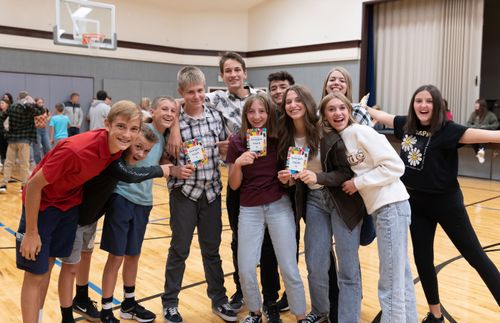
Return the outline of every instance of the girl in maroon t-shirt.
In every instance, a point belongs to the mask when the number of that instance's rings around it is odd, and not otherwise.
[[[238,262],[240,278],[244,298],[250,312],[245,321],[253,321],[262,316],[261,307],[262,302],[257,281],[256,269],[261,255],[261,249],[265,230],[267,226],[284,280],[292,313],[296,316],[297,320],[305,319],[306,304],[304,289],[296,260],[296,231],[294,215],[288,195],[282,190],[277,177],[278,169],[277,147],[278,143],[276,120],[276,112],[267,94],[259,93],[248,98],[243,108],[242,126],[239,133],[231,137],[228,150],[227,161],[229,165],[229,185],[234,190],[240,188],[240,209],[238,233]],[[267,134],[265,141],[261,136],[265,129]],[[253,136],[247,137],[248,131]]]

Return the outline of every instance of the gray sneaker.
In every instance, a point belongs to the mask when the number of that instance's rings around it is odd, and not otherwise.
[[[183,323],[183,320],[181,315],[178,311],[178,307],[170,307],[164,309],[164,316],[165,322],[170,323]]]
[[[222,319],[226,321],[233,322],[237,321],[237,315],[229,303],[225,303],[212,309],[212,312],[222,318]]]

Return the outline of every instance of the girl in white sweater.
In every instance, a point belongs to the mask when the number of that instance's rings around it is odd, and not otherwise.
[[[345,144],[347,152],[347,157],[355,176],[341,185],[345,193],[352,194],[359,191],[368,211],[375,219],[380,263],[379,270],[380,277],[378,287],[379,299],[382,310],[381,322],[403,322],[412,323],[417,322],[417,316],[414,287],[407,251],[408,231],[411,213],[408,201],[409,196],[404,185],[400,180],[405,168],[403,163],[396,152],[384,136],[378,133],[370,127],[353,123],[351,118],[352,112],[352,106],[348,99],[342,94],[338,92],[329,93],[323,100],[328,103],[322,105],[321,115],[341,136]]]

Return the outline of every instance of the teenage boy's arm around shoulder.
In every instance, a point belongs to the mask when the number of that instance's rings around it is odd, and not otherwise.
[[[170,132],[168,140],[166,144],[166,149],[168,153],[176,158],[179,158],[180,151],[182,144],[182,138],[180,133],[179,118],[181,107],[181,102],[176,100],[177,111],[177,115],[173,123],[170,128]]]
[[[131,167],[121,158],[108,165],[108,169],[107,169],[110,175],[121,181],[129,183],[138,183],[149,179],[161,177],[168,177],[170,173],[170,165],[163,165],[159,166],[157,165],[146,167]]]
[[[25,208],[26,226],[26,231],[20,247],[21,256],[29,260],[35,260],[41,249],[42,243],[38,231],[38,215],[41,201],[42,189],[49,184],[43,173],[43,166],[26,184]]]

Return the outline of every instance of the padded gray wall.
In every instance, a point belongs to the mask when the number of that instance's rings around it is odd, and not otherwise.
[[[280,66],[251,68],[248,69],[248,81],[255,87],[268,87],[267,76],[271,73],[276,72],[281,70],[285,70],[291,74],[294,78],[296,83],[307,86],[311,91],[315,99],[319,102],[321,95],[322,86],[327,73],[335,66],[342,66],[348,70],[351,75],[353,83],[353,99],[356,103],[358,99],[359,85],[359,61],[343,61],[339,62],[332,62],[298,65]]]
[[[0,71],[64,76],[91,77],[94,81],[94,96],[96,91],[103,89],[109,92],[114,101],[121,99],[129,99],[137,103],[142,96],[154,97],[160,94],[177,96],[176,75],[180,65],[105,58],[99,58],[58,53],[52,53],[0,48]],[[291,73],[298,83],[306,85],[310,88],[315,98],[319,100],[322,84],[327,73],[334,65],[341,65],[349,70],[353,79],[353,99],[357,100],[359,85],[359,61],[343,61],[337,62],[283,66],[248,68],[248,80],[254,87],[267,87],[267,77],[269,73],[284,69]],[[217,78],[219,71],[218,67],[199,66],[205,73],[208,86],[224,86]],[[0,85],[0,92],[4,92],[10,89]]]

